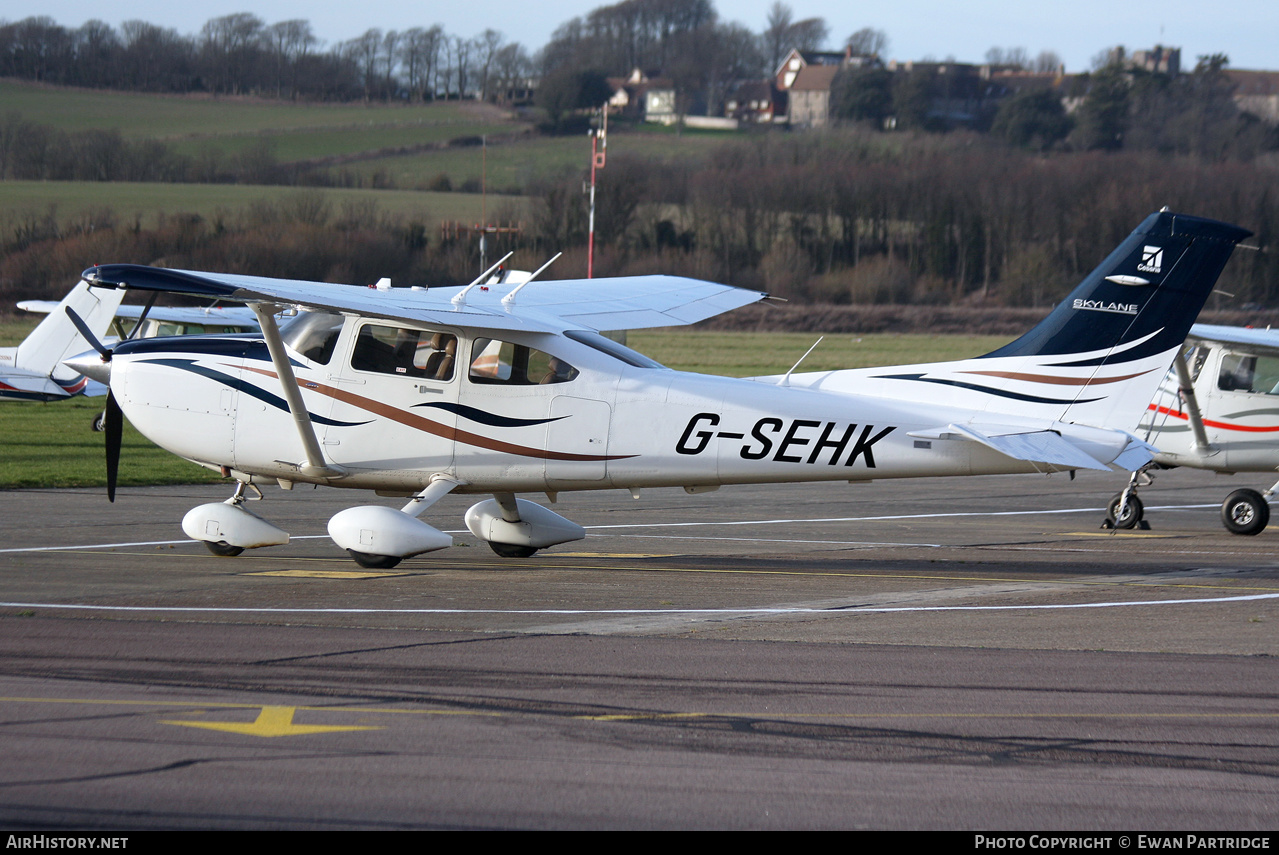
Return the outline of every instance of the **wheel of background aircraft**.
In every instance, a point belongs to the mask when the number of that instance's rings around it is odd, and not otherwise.
[[[536,553],[539,549],[533,547],[499,543],[490,541],[489,546],[498,556],[506,558],[523,558],[530,557]]]
[[[1270,514],[1268,504],[1265,499],[1259,492],[1249,489],[1241,489],[1231,493],[1222,504],[1221,515],[1223,525],[1232,533],[1242,535],[1256,535],[1265,529],[1268,523]]]
[[[347,552],[358,565],[367,569],[391,569],[399,564],[402,558],[397,556],[377,555],[348,549]]]
[[[233,546],[223,541],[214,542],[210,541],[202,541],[208,550],[215,555],[222,557],[234,557],[239,555],[244,552],[244,547]]]
[[[1133,494],[1129,496],[1122,519],[1118,517],[1119,509],[1122,499],[1122,493],[1115,495],[1107,506],[1107,519],[1113,524],[1115,528],[1128,529],[1135,527],[1144,517],[1144,507],[1137,495]]]

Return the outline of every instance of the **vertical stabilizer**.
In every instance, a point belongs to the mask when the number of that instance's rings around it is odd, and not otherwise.
[[[791,385],[966,409],[980,419],[1007,423],[1024,418],[1134,431],[1235,246],[1251,233],[1230,224],[1163,211],[1152,214],[1038,325],[1015,341],[984,356],[960,361],[816,373],[792,377]]]
[[[1076,388],[1059,420],[1132,429],[1214,287],[1236,244],[1251,233],[1234,225],[1163,211],[1151,215],[1040,324],[1012,343],[981,358],[997,363],[1023,360],[1029,372],[1043,371],[1048,383],[1067,381]]]
[[[16,349],[13,366],[21,370],[50,377],[57,382],[74,381],[78,375],[61,365],[64,359],[90,349],[90,345],[78,331],[64,310],[69,306],[83,319],[94,334],[100,339],[104,336],[125,293],[117,289],[90,289],[89,284],[82,281],[64,298],[56,309],[47,316]]]

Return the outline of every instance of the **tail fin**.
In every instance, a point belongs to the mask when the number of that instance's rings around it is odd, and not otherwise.
[[[1142,355],[1172,350],[1182,343],[1236,244],[1252,233],[1233,225],[1164,211],[1151,215],[1040,324],[1015,341],[991,353],[986,357],[1058,355],[1105,351],[1111,353],[1097,362],[1130,361]]]
[[[1028,373],[1023,379],[1075,389],[1060,417],[1060,421],[1133,428],[1205,302],[1237,243],[1252,233],[1234,225],[1164,211],[1152,214],[1041,323],[1014,342],[980,358],[994,365],[1021,362]],[[1018,375],[1016,371],[996,371],[993,376]]]
[[[1008,416],[1134,431],[1236,244],[1251,233],[1233,225],[1164,211],[1152,214],[1040,324],[1011,343],[982,357],[952,362],[824,372],[792,377],[789,384],[951,407],[983,413],[993,421]]]
[[[17,368],[48,377],[61,384],[77,381],[77,375],[60,364],[64,359],[89,349],[90,345],[77,330],[65,311],[68,306],[83,318],[95,335],[101,338],[106,332],[124,295],[122,290],[90,289],[88,283],[81,281],[59,304],[18,346],[15,353],[14,364]]]

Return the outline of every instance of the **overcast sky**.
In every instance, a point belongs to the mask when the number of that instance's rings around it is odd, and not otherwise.
[[[1279,70],[1279,3],[1274,0],[1239,0],[1219,6],[1203,0],[1164,0],[1160,3],[1140,3],[1111,0],[1038,0],[972,0],[966,3],[938,0],[898,0],[876,4],[853,4],[843,0],[798,0],[790,3],[795,19],[823,17],[831,30],[831,49],[836,49],[850,33],[867,26],[885,31],[889,39],[888,60],[952,59],[980,63],[989,47],[1025,48],[1031,57],[1046,49],[1060,54],[1070,72],[1087,71],[1098,52],[1120,43],[1132,51],[1160,44],[1182,48],[1183,66],[1191,67],[1199,54],[1226,53],[1233,68]],[[478,3],[409,2],[405,0],[364,0],[354,3],[302,3],[283,0],[213,0],[175,4],[170,0],[131,0],[127,3],[103,3],[99,0],[5,0],[0,15],[11,22],[33,15],[47,15],[63,26],[75,27],[95,17],[118,27],[124,20],[139,19],[192,35],[210,18],[249,10],[269,24],[293,18],[309,19],[316,34],[329,45],[357,36],[371,28],[400,30],[440,23],[449,34],[470,37],[492,27],[535,53],[561,23],[606,4],[589,0],[490,0]],[[734,20],[757,32],[762,31],[772,0],[721,0],[715,4],[722,20]]]

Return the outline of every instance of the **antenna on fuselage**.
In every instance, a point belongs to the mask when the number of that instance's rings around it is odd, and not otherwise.
[[[511,251],[486,270],[463,290],[453,297],[451,301],[455,306],[463,306],[466,302],[466,295],[472,288],[486,280],[490,275],[513,255],[515,251]]]
[[[514,298],[519,291],[546,269],[559,258],[562,252],[559,252],[529,276],[526,280],[515,287],[512,291],[502,298],[503,305],[508,306],[514,304]]]
[[[788,386],[790,376],[816,347],[824,340],[824,336],[820,336],[816,342],[808,349],[783,377],[779,382],[778,386]]]

